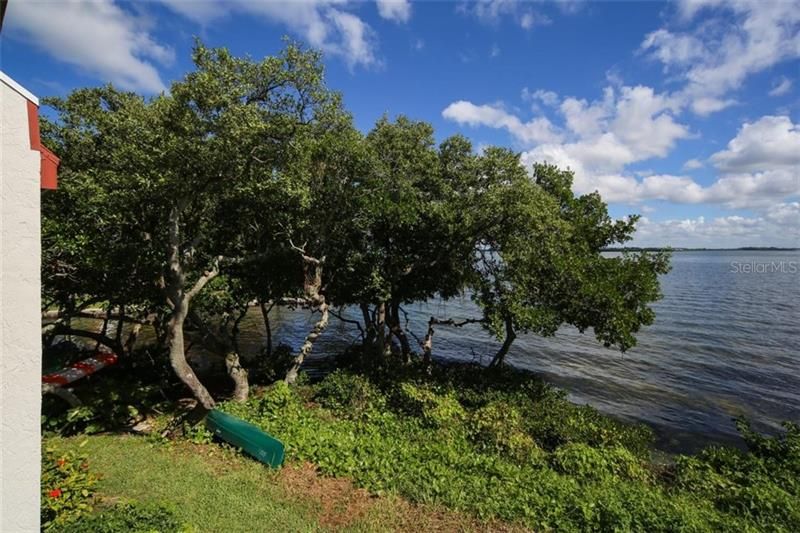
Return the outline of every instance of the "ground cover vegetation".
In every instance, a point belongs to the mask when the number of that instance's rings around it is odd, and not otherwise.
[[[160,435],[179,429],[200,448],[211,437],[199,426],[167,424],[189,390],[202,411],[217,407],[258,424],[286,443],[291,464],[312,463],[323,475],[348,478],[368,492],[448,509],[475,520],[539,530],[800,531],[800,431],[792,425],[779,437],[761,437],[740,423],[747,450],[715,448],[663,464],[653,463],[651,432],[568,402],[563,394],[534,377],[508,369],[504,360],[518,334],[554,335],[561,325],[572,326],[624,351],[635,344],[635,334],[655,318],[649,305],[660,297],[658,277],[669,269],[667,253],[600,253],[632,238],[637,216],[613,221],[599,194],[574,195],[571,172],[541,163],[526,169],[515,152],[491,146],[478,153],[459,135],[437,142],[431,125],[404,117],[380,119],[366,135],[355,128],[340,96],[325,85],[320,55],[289,42],[281,54],[255,61],[196,44],[194,69],[164,94],[149,98],[108,87],[81,89],[64,98],[46,100],[56,113],[41,125],[44,139],[62,160],[58,190],[43,192],[43,343],[46,356],[62,364],[102,347],[118,354],[119,364],[81,382],[74,391],[81,405],[69,407],[47,397],[42,425],[49,434],[98,433],[132,429],[153,434],[146,450],[138,447],[143,438],[89,437],[91,455],[104,456],[103,446],[124,449],[131,461],[102,460],[99,482],[67,456],[43,457],[43,523],[86,530],[124,530],[137,520],[151,529],[209,528],[216,518],[177,497],[187,484],[212,509],[240,509],[233,531],[252,518],[302,530],[314,529],[298,512],[265,505],[254,515],[237,500],[251,481],[227,480],[225,495],[214,488],[215,472],[188,479],[186,466],[171,468]],[[302,364],[331,320],[341,320],[344,307],[359,310],[361,320],[346,319],[360,334],[360,343],[336,360],[340,369],[314,385],[302,379]],[[499,346],[488,368],[437,365],[435,331],[443,327],[481,327],[497,337]],[[410,330],[402,307],[408,303],[470,295],[481,313],[473,317],[432,317],[423,332]],[[304,308],[314,317],[302,345],[290,348],[272,340],[269,314],[277,306]],[[267,343],[258,353],[241,353],[238,328],[249,308],[261,308]],[[90,511],[96,487],[131,500]],[[124,484],[139,467],[141,486],[165,485],[155,498]],[[195,353],[214,354],[210,372]],[[133,460],[152,453],[153,468]],[[53,440],[76,454],[75,441]],[[82,339],[83,350],[64,343],[64,339]],[[256,464],[247,476],[268,474]]]
[[[218,526],[245,531],[255,523],[272,523],[307,531],[324,522],[334,529],[393,530],[429,523],[444,530],[633,531],[797,531],[800,521],[800,427],[788,423],[784,434],[770,438],[752,432],[744,421],[738,422],[747,448],[711,447],[698,454],[654,459],[651,429],[604,416],[592,408],[568,402],[564,393],[531,375],[507,368],[486,370],[472,365],[404,364],[397,358],[372,358],[367,366],[356,351],[342,357],[341,368],[313,385],[303,378],[291,387],[281,380],[253,394],[246,402],[226,401],[218,407],[258,425],[287,444],[287,471],[291,473],[307,464],[326,478],[347,479],[366,492],[348,499],[340,516],[326,519],[319,515],[319,502],[302,498],[285,507],[279,474],[226,448],[217,448],[210,433],[199,424],[172,442],[159,436],[166,418],[155,425],[149,437],[104,435],[49,439],[51,450],[88,455],[90,466],[100,472],[99,481],[92,475],[86,505],[64,515],[62,527],[82,531],[83,524],[124,524],[132,516],[173,520],[177,531],[190,526],[200,531],[215,531]],[[54,500],[52,491],[67,483],[62,479],[43,481],[43,498]],[[397,509],[407,509],[410,501],[416,517],[412,523],[399,521]],[[97,492],[101,497],[93,513],[88,507]],[[441,508],[450,513],[444,524],[437,520]],[[323,483],[322,494],[338,492]],[[381,504],[365,504],[377,497]],[[80,478],[75,487],[87,486]]]

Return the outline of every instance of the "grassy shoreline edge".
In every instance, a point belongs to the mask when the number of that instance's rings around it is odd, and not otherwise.
[[[484,523],[515,524],[539,531],[643,530],[654,531],[774,530],[791,531],[800,529],[800,430],[789,424],[787,434],[776,438],[761,437],[742,425],[748,451],[715,446],[695,456],[676,455],[674,464],[652,461],[652,432],[644,426],[628,424],[566,401],[564,393],[528,373],[508,369],[492,372],[465,365],[403,365],[388,359],[370,367],[354,361],[317,383],[288,387],[281,382],[257,392],[247,403],[224,403],[221,409],[254,423],[285,442],[290,465],[312,464],[325,478],[346,479],[369,493],[448,510]],[[186,438],[199,444],[211,443],[211,435],[198,425]]]

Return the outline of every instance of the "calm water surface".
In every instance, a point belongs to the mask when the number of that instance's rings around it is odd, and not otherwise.
[[[655,428],[663,448],[675,450],[692,450],[712,441],[737,441],[737,434],[731,418],[741,413],[753,419],[760,430],[777,431],[782,420],[800,421],[800,252],[723,252],[678,252],[673,255],[673,270],[661,279],[664,299],[655,304],[656,322],[638,335],[638,345],[624,354],[598,345],[591,333],[583,334],[565,327],[554,337],[519,336],[506,359],[512,364],[538,373],[566,390],[574,402],[591,404],[602,411],[628,420],[643,421]],[[439,358],[487,362],[500,343],[475,326],[460,328],[438,327],[433,352]],[[477,316],[476,308],[468,298],[406,307],[411,318],[409,328],[423,337],[428,316],[463,318]],[[298,347],[314,319],[306,312],[281,310],[273,315],[273,339]],[[331,316],[331,325],[315,346],[314,360],[334,355],[357,339],[357,330]],[[261,344],[263,328],[258,310],[248,315],[243,342],[254,345]]]

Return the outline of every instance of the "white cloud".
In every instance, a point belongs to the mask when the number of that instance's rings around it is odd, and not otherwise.
[[[493,58],[498,57],[500,54],[500,49],[498,45],[497,44],[493,44],[490,50],[490,57]]]
[[[697,159],[689,159],[684,163],[683,168],[685,170],[693,170],[701,168],[704,166],[703,162]]]
[[[558,105],[559,101],[558,94],[553,91],[538,89],[534,91],[530,91],[527,87],[522,90],[521,96],[524,101],[539,101],[544,104],[551,107]]]
[[[605,100],[590,104],[584,99],[579,100],[571,97],[563,100],[560,106],[560,110],[564,117],[566,126],[569,130],[581,137],[588,137],[598,134],[606,128],[605,121],[613,111],[613,103],[615,96],[613,89],[607,88],[605,92]]]
[[[783,199],[797,197],[800,193],[800,179],[796,171],[781,169],[749,173],[724,175],[705,190],[703,201],[710,203],[716,203],[735,208],[754,208],[765,207]]]
[[[377,42],[374,30],[358,16],[343,9],[346,3],[344,0],[306,0],[293,2],[277,1],[227,0],[223,2],[209,2],[202,0],[190,2],[186,0],[159,0],[173,11],[203,25],[207,25],[216,20],[233,14],[240,13],[285,26],[290,31],[302,37],[312,46],[320,49],[328,54],[341,57],[351,69],[357,66],[370,67],[377,66],[381,63],[376,54]],[[395,14],[399,13],[398,8],[394,6]]]
[[[228,15],[228,9],[225,5],[225,3],[212,0],[160,0],[160,2],[166,5],[173,11],[199,24],[206,25],[211,21]]]
[[[703,116],[707,116],[711,114],[722,110],[737,103],[732,99],[721,99],[713,97],[697,96],[691,100],[691,109],[698,115]]]
[[[356,65],[374,65],[379,63],[374,54],[374,45],[375,39],[373,30],[357,16],[347,12],[336,10],[331,10],[328,15],[341,35],[341,42],[337,45],[328,45],[328,49],[342,56],[347,64],[352,68]]]
[[[504,17],[508,17],[524,30],[529,30],[536,26],[546,25],[552,22],[549,17],[531,8],[531,3],[517,0],[479,0],[474,2],[466,2],[459,5],[458,10],[464,13],[471,14],[484,24],[497,25]]]
[[[769,92],[769,96],[779,96],[783,95],[787,93],[791,90],[792,84],[792,80],[784,76],[780,80],[776,80],[773,87]]]
[[[385,19],[394,21],[398,23],[405,23],[409,21],[411,17],[411,3],[407,0],[376,0],[378,11],[380,16]]]
[[[7,31],[16,34],[57,59],[71,64],[103,81],[111,82],[124,89],[157,92],[167,89],[154,63],[169,64],[175,59],[173,49],[156,41],[143,20],[123,9],[110,0],[89,1],[55,2],[10,2],[6,19]]]
[[[691,30],[675,33],[663,27],[647,35],[641,45],[642,50],[649,52],[669,70],[677,71],[686,83],[678,94],[700,115],[706,115],[723,109],[734,103],[726,94],[739,88],[749,75],[765,70],[783,61],[800,57],[800,2],[796,0],[775,1],[751,0],[736,0],[728,2],[717,0],[684,0],[678,5],[684,25],[691,22],[701,10],[708,15]]]
[[[499,105],[476,105],[467,101],[454,102],[443,111],[443,117],[460,124],[505,129],[520,143],[532,147],[522,153],[523,163],[549,162],[575,172],[574,190],[580,194],[598,190],[606,201],[632,204],[652,200],[689,204],[714,204],[734,208],[760,209],[800,196],[800,128],[787,117],[767,116],[743,125],[726,147],[709,158],[719,173],[716,181],[706,186],[699,184],[690,176],[682,175],[639,173],[643,178],[627,172],[626,167],[631,164],[668,155],[678,141],[692,135],[687,127],[674,119],[673,112],[678,106],[674,98],[643,86],[623,87],[619,91],[607,86],[602,99],[591,102],[567,97],[558,106],[564,125],[560,128],[541,115],[525,122]],[[692,158],[683,167],[690,170],[702,167],[703,162]],[[522,99],[535,100],[537,93],[525,89]]]
[[[652,88],[641,86],[624,87],[617,100],[615,117],[609,129],[627,146],[643,159],[666,156],[677,140],[688,137],[689,133],[687,127],[676,122],[672,114],[676,109],[676,103],[669,98],[655,93]]]
[[[621,201],[639,196],[636,179],[622,175],[625,165],[667,155],[677,141],[690,135],[687,127],[675,121],[672,111],[675,105],[669,97],[655,93],[650,87],[622,87],[619,91],[607,86],[601,100],[591,102],[566,97],[561,103],[559,110],[564,120],[564,127],[573,137],[567,142],[539,144],[523,154],[525,162],[546,161],[572,169],[576,172],[575,190],[582,193],[598,189],[612,201]]]
[[[766,213],[766,219],[778,225],[785,226],[790,229],[794,229],[795,232],[800,231],[800,202],[793,202],[791,203],[783,203],[775,205],[768,209]]]
[[[561,137],[547,118],[541,117],[524,122],[497,105],[476,105],[464,100],[453,103],[443,110],[442,116],[459,124],[473,126],[482,126],[505,129],[518,140],[526,144],[542,142],[558,142]]]
[[[665,70],[672,67],[689,65],[693,62],[706,56],[707,52],[703,43],[699,38],[691,35],[676,35],[664,29],[659,29],[648,34],[640,46],[641,50],[653,50],[653,54],[664,64]]]
[[[800,202],[776,204],[763,212],[760,216],[745,216],[735,215],[708,219],[702,216],[695,218],[675,219],[656,222],[644,217],[640,219],[634,239],[630,244],[634,246],[714,247],[770,246],[800,247]]]
[[[735,173],[770,170],[781,168],[793,170],[800,181],[800,124],[793,124],[788,116],[765,116],[754,122],[743,124],[736,136],[728,143],[727,148],[711,156],[711,161],[724,172]]]

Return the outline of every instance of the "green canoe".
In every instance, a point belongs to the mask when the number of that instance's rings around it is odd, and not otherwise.
[[[231,444],[240,448],[258,460],[274,468],[280,467],[284,459],[284,446],[281,442],[264,432],[256,426],[245,421],[217,410],[211,410],[206,417],[206,426],[218,437]]]

